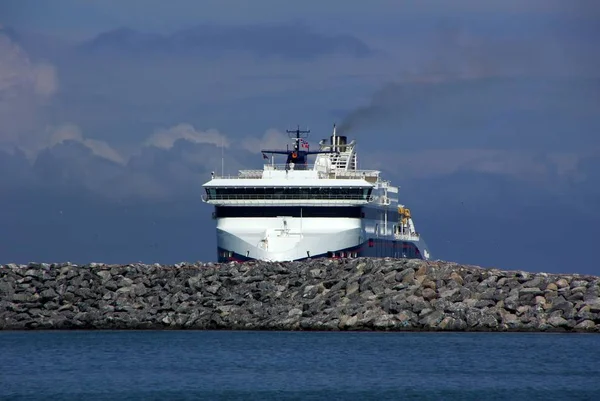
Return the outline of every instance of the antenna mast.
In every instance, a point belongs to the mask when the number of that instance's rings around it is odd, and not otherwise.
[[[296,134],[295,139],[295,143],[294,148],[295,150],[299,150],[299,139],[307,137],[307,135],[301,136],[301,134],[309,134],[311,130],[300,130],[299,124],[296,130],[287,130],[285,131],[289,134]]]

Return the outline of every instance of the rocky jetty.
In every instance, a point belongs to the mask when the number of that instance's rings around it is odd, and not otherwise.
[[[408,331],[541,331],[600,332],[600,278],[595,276],[545,274],[482,268],[451,263],[400,259],[318,259],[301,262],[276,263],[256,262],[219,264],[187,263],[167,266],[138,264],[120,265],[91,264],[87,265],[55,264],[0,265],[0,330],[51,329],[232,329],[255,330],[385,330]]]

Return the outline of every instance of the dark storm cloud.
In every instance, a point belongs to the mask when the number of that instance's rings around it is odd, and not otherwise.
[[[260,57],[280,57],[292,59],[314,58],[338,53],[359,57],[369,56],[374,52],[366,43],[351,35],[316,33],[303,24],[292,23],[290,24],[274,24],[231,26],[202,25],[168,34],[146,33],[127,28],[122,28],[102,33],[79,46],[82,53],[106,56],[149,57],[155,56],[164,57],[214,57],[233,53],[238,55],[247,53]]]
[[[85,141],[66,140],[40,151],[33,160],[29,159],[20,151],[9,152],[5,151],[0,152],[1,160],[0,186],[4,192],[17,188],[23,188],[62,193],[83,192],[108,201],[147,201],[172,200],[181,197],[198,197],[202,194],[201,184],[210,179],[210,173],[221,166],[221,148],[207,143],[196,143],[183,139],[176,139],[169,148],[162,148],[150,145],[142,147],[124,163],[119,163],[102,156],[86,145]],[[240,168],[258,166],[260,159],[255,153],[251,153],[241,148],[237,148],[234,153],[226,149],[226,173],[233,174]]]

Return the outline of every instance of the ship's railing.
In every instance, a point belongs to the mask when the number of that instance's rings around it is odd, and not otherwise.
[[[313,165],[309,164],[297,164],[294,163],[290,164],[264,164],[264,171],[285,171],[287,166],[287,171],[309,171],[313,170]]]
[[[236,175],[219,175],[215,174],[214,173],[213,178],[226,179],[261,179],[263,176],[263,170],[256,169],[254,170],[240,170],[238,174]]]
[[[375,178],[379,177],[380,171],[376,170],[349,170],[329,168],[319,165],[316,170],[318,174],[319,178],[342,179],[350,179]],[[215,174],[212,178],[229,179],[258,179],[262,178],[265,171],[286,171],[286,164],[264,164],[264,170],[255,169],[245,170],[240,170],[238,175],[219,175]],[[288,172],[297,171],[314,171],[314,165],[303,165],[297,164],[293,165],[289,164],[287,170]]]
[[[261,194],[257,195],[247,194],[239,194],[209,195],[202,195],[202,201],[221,200],[310,200],[356,200],[368,202],[373,202],[373,196],[355,195],[333,194],[325,194],[298,195],[294,194]]]
[[[417,241],[421,238],[420,237],[418,233],[395,233],[394,235],[395,239],[400,240],[408,240]]]
[[[378,170],[332,170],[328,173],[334,175],[338,178],[353,178],[374,177],[378,177],[380,173]]]
[[[256,169],[254,170],[240,170],[238,177],[245,178],[262,178],[263,172],[263,170]]]
[[[318,164],[264,164],[264,171],[285,171],[287,166],[287,171],[311,171],[315,170],[322,173],[333,174],[339,176],[350,176],[358,178],[365,176],[378,176],[380,172],[377,170],[346,170],[342,168],[335,168],[324,165]]]

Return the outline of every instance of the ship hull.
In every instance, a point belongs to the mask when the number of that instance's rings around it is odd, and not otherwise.
[[[329,252],[344,249],[356,248],[362,241],[361,236],[362,228],[360,219],[342,218],[329,219],[325,218],[300,218],[283,216],[271,218],[222,218],[217,223],[217,245],[219,249],[219,260],[230,260],[235,253],[238,259],[248,260],[252,259],[274,261],[281,261],[298,260],[319,255],[325,255]]]
[[[415,250],[424,248],[422,244],[415,243],[411,241],[378,240],[374,247],[369,247],[369,242],[366,241],[358,246],[333,251],[329,251],[323,254],[311,255],[310,258],[350,258],[365,257],[382,258],[386,257],[395,258],[422,259],[427,259],[421,254],[417,255]],[[264,258],[265,259],[249,257],[231,250],[220,247],[217,247],[219,263],[229,262],[231,261],[242,262],[254,260],[277,261],[299,261],[309,259],[308,256],[294,258],[293,256],[280,258],[282,259]]]
[[[217,218],[217,254],[219,262],[256,260],[273,261],[291,261],[326,257],[330,258],[383,257],[430,259],[429,251],[423,240],[413,241],[395,239],[390,228],[388,235],[374,232],[374,228],[382,223],[378,220],[359,218],[307,218],[282,216],[267,218]]]

